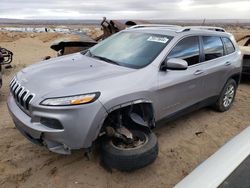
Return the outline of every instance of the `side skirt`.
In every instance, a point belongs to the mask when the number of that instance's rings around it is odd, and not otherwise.
[[[156,126],[162,126],[162,125],[175,120],[182,116],[183,116],[199,109],[209,106],[217,102],[219,96],[214,96],[212,97],[211,97],[195,104],[189,107],[183,109],[168,116],[164,118],[159,120],[156,122]]]

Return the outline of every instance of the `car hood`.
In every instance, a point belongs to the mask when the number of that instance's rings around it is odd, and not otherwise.
[[[116,65],[115,65],[85,56],[79,53],[76,54],[74,54],[53,59],[41,62],[37,64],[32,65],[20,71],[16,76],[19,83],[31,92],[41,97],[50,95],[50,97],[57,96],[60,92],[60,96],[64,96],[73,94],[77,94],[83,92],[96,92],[92,90],[99,90],[97,87],[104,84],[106,80],[114,79],[130,73],[136,70],[132,69]]]

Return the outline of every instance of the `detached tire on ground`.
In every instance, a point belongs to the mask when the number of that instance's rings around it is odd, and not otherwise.
[[[228,110],[229,110],[233,103],[235,98],[237,88],[237,84],[236,84],[235,80],[231,79],[229,79],[223,89],[214,107],[216,108],[214,109],[220,112],[224,112]]]
[[[155,134],[151,132],[147,134],[141,131],[136,130],[135,133],[140,134],[144,134],[146,137],[147,141],[142,145],[138,147],[134,148],[124,148],[117,147],[111,139],[105,139],[101,145],[102,156],[102,160],[105,165],[110,168],[114,168],[123,171],[130,171],[138,169],[146,166],[154,162],[157,157],[158,153],[158,147],[157,138]]]

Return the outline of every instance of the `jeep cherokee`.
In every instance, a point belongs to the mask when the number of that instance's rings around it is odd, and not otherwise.
[[[226,32],[222,28],[208,27],[186,27],[163,25],[137,25],[117,33],[85,51],[78,53],[52,59],[32,65],[18,72],[10,83],[10,95],[8,99],[8,107],[16,127],[26,138],[35,143],[46,146],[49,150],[58,153],[69,154],[71,150],[83,148],[89,149],[98,137],[101,142],[102,160],[107,166],[121,170],[131,170],[142,167],[154,161],[158,152],[158,146],[155,134],[151,130],[159,123],[195,109],[207,106],[213,106],[220,112],[227,111],[231,106],[234,100],[242,68],[242,59],[240,51],[232,35]]]

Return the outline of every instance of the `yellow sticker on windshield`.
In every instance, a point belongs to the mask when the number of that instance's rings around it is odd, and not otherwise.
[[[151,36],[146,40],[149,41],[162,43],[166,43],[170,40],[166,37],[159,37],[155,36]]]

